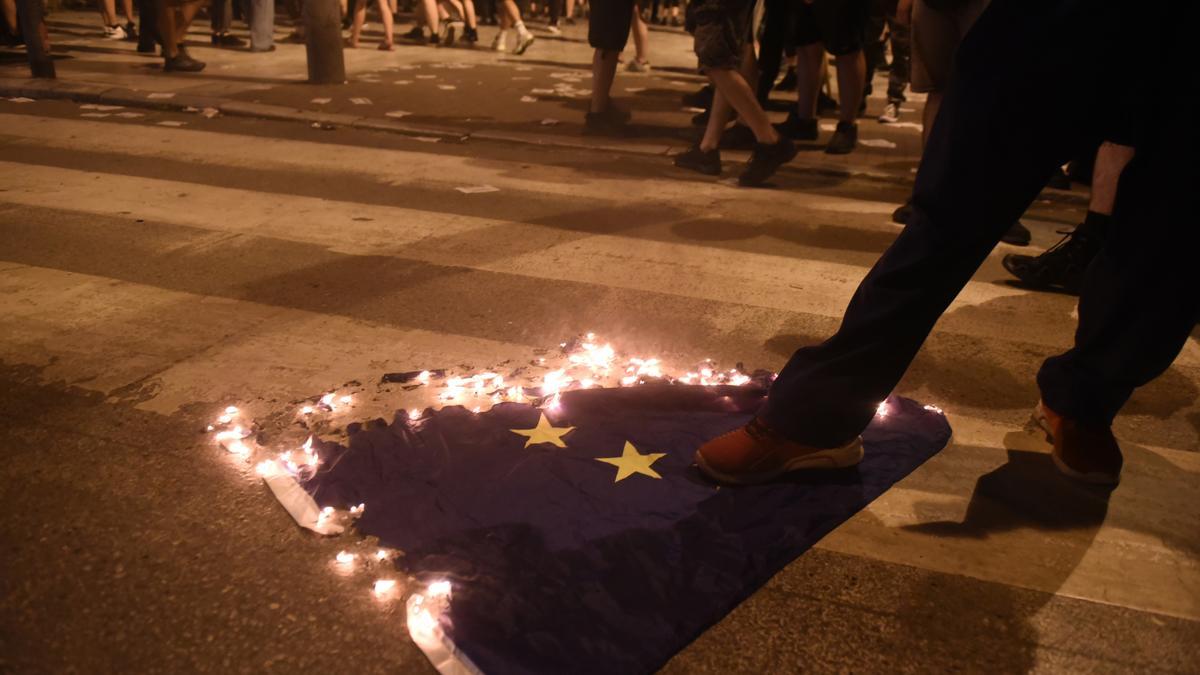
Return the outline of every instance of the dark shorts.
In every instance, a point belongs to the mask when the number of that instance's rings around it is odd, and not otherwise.
[[[629,36],[635,3],[634,0],[591,0],[589,7],[589,18],[588,39],[590,47],[607,51],[621,51],[625,48]]]
[[[803,46],[821,43],[827,51],[835,56],[850,54],[863,48],[866,31],[872,0],[814,0],[810,3],[803,0],[796,0],[796,45]]]
[[[708,69],[740,69],[746,45],[750,43],[755,0],[697,0],[689,5],[689,26],[693,27],[695,52],[702,72]]]

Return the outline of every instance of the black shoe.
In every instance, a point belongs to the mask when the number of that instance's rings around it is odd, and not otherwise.
[[[601,112],[587,112],[585,116],[584,135],[590,135],[620,136],[626,134],[631,116],[629,112],[610,104],[608,108]]]
[[[913,206],[911,200],[909,200],[894,210],[892,214],[892,221],[898,224],[907,225],[913,214]]]
[[[788,68],[782,79],[774,86],[774,90],[779,91],[792,91],[796,90],[797,82],[796,72],[794,68]]]
[[[442,43],[438,34],[431,33],[427,39],[427,43],[432,46],[438,46]]]
[[[124,29],[126,33],[126,41],[138,41],[138,33],[135,25],[131,20],[124,25]]]
[[[828,115],[833,115],[837,113],[839,109],[839,105],[836,100],[828,96],[823,91],[818,94],[817,109],[817,116]]]
[[[784,164],[792,160],[797,155],[797,148],[791,140],[782,136],[779,141],[773,144],[756,144],[746,168],[738,179],[738,185],[749,187],[762,185],[766,181]]]
[[[1100,241],[1095,237],[1074,230],[1067,232],[1057,244],[1038,256],[1007,254],[1002,261],[1003,266],[1026,286],[1038,290],[1061,290],[1078,295],[1087,268],[1100,250]]]
[[[1016,221],[1001,238],[1002,242],[1018,246],[1027,246],[1031,241],[1031,233],[1020,221]]]
[[[193,59],[185,53],[181,51],[175,58],[168,58],[164,60],[164,72],[199,72],[205,69],[206,63]]]
[[[680,98],[683,105],[689,107],[708,108],[711,106],[713,98],[713,87],[710,85],[706,85],[696,92],[692,92],[685,94]]]
[[[479,36],[478,38],[477,28],[471,27],[466,27],[463,31],[463,40],[470,44],[474,44],[478,42]]]
[[[736,124],[723,133],[720,140],[720,147],[724,149],[749,150],[753,150],[757,143],[757,139],[752,131],[746,126],[742,124]]]
[[[413,41],[421,43],[425,42],[426,38],[424,31],[420,26],[415,26],[409,31],[400,36],[400,39]]]
[[[691,125],[699,127],[706,127],[711,114],[711,108],[710,108],[694,115],[691,120]]]
[[[245,46],[246,42],[238,37],[228,33],[214,34],[211,37],[212,45],[219,47],[227,47],[236,48]]]
[[[675,166],[711,176],[719,176],[722,171],[721,159],[719,150],[715,149],[707,152],[700,149],[699,145],[695,145],[675,157],[673,161]]]
[[[857,123],[838,122],[835,132],[824,151],[828,154],[833,154],[837,155],[850,153],[857,147]]]
[[[794,141],[811,141],[818,139],[818,121],[814,118],[800,118],[793,108],[784,122],[774,124],[775,129],[783,136]]]
[[[1070,180],[1065,172],[1060,167],[1052,174],[1047,182],[1047,186],[1055,189],[1066,190],[1070,190]]]

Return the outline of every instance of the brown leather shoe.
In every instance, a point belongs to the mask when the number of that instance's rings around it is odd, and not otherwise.
[[[805,469],[833,469],[857,465],[863,457],[862,441],[860,437],[840,447],[826,449],[810,447],[782,437],[756,418],[743,427],[705,443],[696,452],[695,461],[702,472],[717,481],[730,484],[754,484],[768,482],[788,472]]]
[[[1123,463],[1123,456],[1110,427],[1084,424],[1060,415],[1040,401],[1033,415],[1033,422],[1046,433],[1048,441],[1053,444],[1052,457],[1057,468],[1064,474],[1074,479],[1093,484],[1114,486],[1118,484]]]

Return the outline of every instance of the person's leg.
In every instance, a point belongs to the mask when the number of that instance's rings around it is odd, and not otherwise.
[[[863,99],[866,74],[866,65],[863,51],[859,50],[851,53],[839,55],[835,57],[838,87],[839,109],[839,121],[849,124],[854,124]]]
[[[725,130],[728,125],[735,117],[735,112],[718,88],[714,93],[711,111],[699,147],[701,151],[707,153],[718,149]]]
[[[356,48],[359,46],[362,28],[365,22],[366,12],[366,0],[360,0],[355,4],[349,37],[347,41],[347,47]]]
[[[646,22],[642,17],[640,4],[635,4],[634,10],[631,14],[630,29],[635,48],[635,56],[634,60],[630,65],[636,70],[638,66],[633,65],[645,66],[649,64],[648,52],[649,36],[648,26]]]
[[[131,26],[135,24],[133,0],[122,0],[122,11],[127,25]]]
[[[274,0],[251,0],[249,8],[249,21],[251,30],[250,41],[250,50],[257,52],[271,51],[273,45],[275,9]],[[391,41],[391,14],[387,7],[388,0],[381,0],[381,10],[389,44]]]
[[[156,0],[156,10],[158,22],[158,31],[161,38],[163,58],[170,61],[178,56],[178,47],[177,14],[176,7],[166,0]]]
[[[764,10],[763,27],[759,50],[758,64],[760,71],[756,89],[759,103],[765,107],[778,75],[782,62],[784,47],[789,27],[792,21],[790,0],[766,0]]]
[[[825,448],[839,447],[860,433],[874,416],[877,404],[890,394],[935,323],[1008,228],[1039,193],[1047,177],[1088,133],[1088,114],[1104,90],[1100,74],[1115,57],[1105,52],[1109,40],[1117,39],[1119,22],[1101,23],[1089,20],[1115,9],[1093,5],[1064,7],[1056,1],[1039,5],[999,3],[984,15],[959,50],[957,64],[920,166],[913,193],[913,218],[860,284],[835,335],[821,345],[799,349],[774,382],[763,417],[769,426],[794,441]],[[997,59],[1014,42],[1028,47],[1020,57]],[[1038,77],[1048,69],[1081,74],[1068,80]]]
[[[910,29],[908,25],[900,23],[893,17],[888,17],[889,40],[891,47],[892,57],[891,68],[889,72],[887,96],[889,101],[900,103],[906,101],[905,90],[909,82],[910,56]]]
[[[821,69],[824,49],[820,42],[797,47],[796,56],[797,104],[797,113],[800,118],[807,119],[815,119],[817,98],[821,85]]]
[[[592,69],[593,77],[591,103],[589,108],[590,112],[599,113],[608,109],[611,104],[611,88],[615,79],[615,74],[619,60],[620,50],[611,50],[597,49],[594,51]]]
[[[115,0],[100,0],[98,7],[102,17],[102,22],[105,27],[111,27],[117,25],[117,19],[115,7]]]
[[[422,0],[422,15],[429,30],[431,35],[435,36],[439,35],[440,26],[437,0]]]
[[[0,0],[0,8],[2,8],[3,17],[9,34],[16,37],[19,33],[17,12],[15,0]]]
[[[231,0],[212,0],[209,11],[210,17],[211,31],[214,36],[221,36],[227,34],[231,28],[232,20],[232,4]],[[214,40],[214,44],[219,44],[219,41]]]

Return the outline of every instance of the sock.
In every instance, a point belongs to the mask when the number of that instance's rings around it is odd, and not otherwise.
[[[518,21],[513,25],[517,31],[519,36],[523,38],[531,34],[527,29],[523,21]]]

